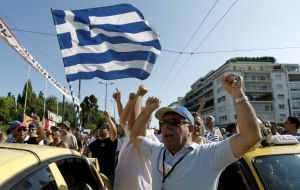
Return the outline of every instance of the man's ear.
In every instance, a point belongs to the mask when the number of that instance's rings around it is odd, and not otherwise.
[[[193,133],[194,129],[194,125],[190,124],[188,126],[189,132]]]

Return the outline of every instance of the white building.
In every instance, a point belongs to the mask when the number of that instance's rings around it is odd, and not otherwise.
[[[210,72],[196,81],[191,87],[191,89],[185,96],[181,102],[183,104],[192,112],[197,110],[199,106],[199,99],[204,96],[206,100],[206,104],[202,114],[205,115],[213,115],[216,119],[217,124],[221,125],[231,122],[235,122],[236,115],[232,98],[223,90],[221,82],[222,77],[224,74],[233,72],[241,74],[244,78],[244,90],[255,110],[258,116],[264,120],[274,121],[277,123],[283,123],[288,116],[293,116],[300,117],[300,77],[299,64],[283,64],[275,63],[275,59],[271,57],[264,57],[262,58],[236,58],[229,60],[219,68]]]

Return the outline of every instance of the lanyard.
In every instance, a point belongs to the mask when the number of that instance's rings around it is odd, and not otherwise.
[[[192,149],[191,148],[178,160],[167,174],[165,174],[165,159],[166,149],[164,150],[163,157],[163,178],[162,183],[164,183],[166,179],[171,173],[174,169],[183,159]]]

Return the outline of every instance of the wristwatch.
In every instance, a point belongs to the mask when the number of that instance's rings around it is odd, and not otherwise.
[[[248,97],[246,96],[241,96],[241,97],[234,99],[234,103],[237,104],[244,101],[249,101]]]

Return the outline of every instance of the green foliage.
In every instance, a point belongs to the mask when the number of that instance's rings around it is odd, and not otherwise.
[[[81,104],[82,111],[81,114],[81,119],[83,128],[86,128],[89,123],[98,123],[99,117],[97,101],[97,98],[93,95],[89,95],[91,96],[86,96],[83,100]]]
[[[243,61],[252,62],[268,62],[275,63],[276,61],[277,60],[273,57],[267,56],[263,56],[265,57],[238,57],[227,60],[226,63],[233,62]]]
[[[13,120],[15,118],[16,118],[17,113],[16,109],[16,105],[14,100],[11,95],[7,97],[0,97],[0,117],[2,121],[7,122]]]
[[[14,95],[9,92],[7,97],[0,97],[0,121],[5,125],[0,125],[0,129],[7,130],[8,126],[5,124],[10,121],[17,119],[21,121],[23,120],[23,115],[25,98],[26,86],[26,82],[22,93],[17,95],[17,101]],[[104,117],[103,111],[98,110],[98,101],[95,95],[91,95],[85,97],[81,104],[82,111],[81,114],[82,127],[86,129],[90,129],[92,130],[96,129],[97,125],[100,125],[106,122],[105,115]],[[75,126],[75,118],[76,116],[73,104],[65,102],[64,107],[62,102],[58,102],[58,98],[54,96],[50,96],[46,98],[46,107],[45,111],[48,110],[57,114],[63,116],[64,120],[68,120],[72,126]],[[44,113],[44,108],[45,98],[44,94],[41,90],[37,96],[33,89],[30,79],[28,82],[27,103],[26,108],[26,115],[31,115],[32,112],[42,118]],[[118,136],[124,136],[124,132],[120,125],[116,125],[118,133]],[[111,119],[116,123],[115,118]]]

